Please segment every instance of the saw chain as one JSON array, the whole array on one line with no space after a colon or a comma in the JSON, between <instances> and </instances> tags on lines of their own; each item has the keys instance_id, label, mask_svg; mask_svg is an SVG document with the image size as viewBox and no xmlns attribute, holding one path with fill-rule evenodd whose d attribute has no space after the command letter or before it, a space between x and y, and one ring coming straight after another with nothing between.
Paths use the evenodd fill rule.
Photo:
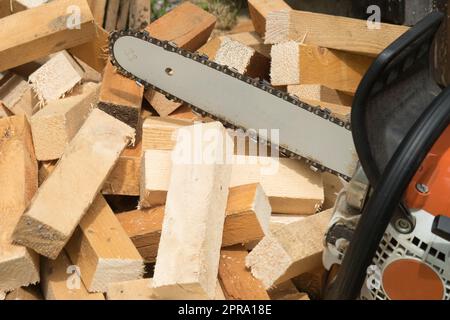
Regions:
<instances>
[{"instance_id":1,"label":"saw chain","mask_svg":"<svg viewBox=\"0 0 450 320\"><path fill-rule=\"evenodd\" d=\"M114 44L120 37L129 36L139 39L160 47L165 50L182 56L187 59L190 59L210 68L253 86L297 107L309 112L313 115L326 120L337 126L344 128L351 131L351 124L349 119L344 120L335 115L328 109L310 105L301 101L296 95L284 92L274 87L267 81L247 76L230 67L211 61L207 55L189 51L179 47L174 42L160 40L153 37L146 31L119 30L111 33L109 39L109 51L111 58L111 62L116 68L119 73L126 77L135 81L140 85L148 89L152 89L164 95L170 100L181 103L183 103L192 108L193 111L203 116L207 116L214 120L219 121L225 126L231 129L240 129L246 131L247 129L232 123L230 119L226 120L220 118L213 114L207 112L196 106L189 103L167 91L163 90L131 73L122 67L114 55ZM338 176L349 182L350 176L343 174L325 166L320 163L307 158L286 148L281 146L273 145L274 148L279 151L281 155L294 159L304 160L311 168L314 171L328 172ZM263 141L270 145L271 141Z\"/></svg>"}]
</instances>

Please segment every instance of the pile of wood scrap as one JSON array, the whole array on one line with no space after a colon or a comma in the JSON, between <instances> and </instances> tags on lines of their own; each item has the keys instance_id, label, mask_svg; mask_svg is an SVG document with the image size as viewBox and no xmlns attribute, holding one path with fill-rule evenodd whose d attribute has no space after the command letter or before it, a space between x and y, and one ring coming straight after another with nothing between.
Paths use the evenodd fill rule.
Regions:
<instances>
[{"instance_id":1,"label":"pile of wood scrap","mask_svg":"<svg viewBox=\"0 0 450 320\"><path fill-rule=\"evenodd\" d=\"M244 151L234 147L235 141L221 123L197 115L188 106L169 100L159 92L148 90L118 73L109 61L107 53L108 29L144 27L153 37L171 41L186 49L207 54L211 59L234 68L241 73L264 79L297 95L306 102L319 105L343 116L348 115L355 88L376 54L404 31L405 27L389 26L390 33L371 32L368 40L364 21L291 10L283 1L249 0L249 8L254 27L251 31L211 37L217 18L193 4L185 2L146 27L148 1L107 1L65 0L41 1L0 0L0 182L0 297L14 299L301 299L320 298L326 275L321 263L323 239L335 200L344 183L332 175L312 171L306 163L298 160L249 154L250 139ZM181 161L175 155L186 154L216 154L210 161ZM68 7L80 9L78 29L67 24ZM180 137L194 137L198 131L205 133L198 145ZM351 36L337 36L338 25L352 29ZM212 131L220 143L207 143ZM145 13L145 17L136 16L135 12Z\"/></svg>"}]
</instances>

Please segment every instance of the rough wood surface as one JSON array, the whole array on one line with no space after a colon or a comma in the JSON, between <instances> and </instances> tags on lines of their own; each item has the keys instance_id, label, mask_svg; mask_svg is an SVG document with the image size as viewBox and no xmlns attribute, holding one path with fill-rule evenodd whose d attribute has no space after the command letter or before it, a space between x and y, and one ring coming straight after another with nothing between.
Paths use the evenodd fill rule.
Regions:
<instances>
[{"instance_id":1,"label":"rough wood surface","mask_svg":"<svg viewBox=\"0 0 450 320\"><path fill-rule=\"evenodd\" d=\"M86 0L62 0L56 1L12 15L0 20L0 39L2 39L0 46L0 72L32 61L67 48L70 48L92 40L95 36L95 22ZM72 28L68 28L65 17L69 18L67 12L67 8L73 5L79 6L81 13L80 29Z\"/></svg>"},{"instance_id":2,"label":"rough wood surface","mask_svg":"<svg viewBox=\"0 0 450 320\"><path fill-rule=\"evenodd\" d=\"M105 14L106 5L108 0L88 0L88 3L94 18L97 24L101 26L103 25Z\"/></svg>"},{"instance_id":3,"label":"rough wood surface","mask_svg":"<svg viewBox=\"0 0 450 320\"><path fill-rule=\"evenodd\" d=\"M129 16L130 4L131 0L121 0L120 3L119 12L116 25L116 29L119 30L127 29Z\"/></svg>"},{"instance_id":4,"label":"rough wood surface","mask_svg":"<svg viewBox=\"0 0 450 320\"><path fill-rule=\"evenodd\" d=\"M150 1L144 0L131 0L129 12L129 29L134 30L139 30L144 28L150 23L151 11L151 6Z\"/></svg>"},{"instance_id":5,"label":"rough wood surface","mask_svg":"<svg viewBox=\"0 0 450 320\"><path fill-rule=\"evenodd\" d=\"M105 29L109 32L116 30L116 27L118 16L120 5L121 0L108 0L107 6L106 9L105 24L104 22Z\"/></svg>"},{"instance_id":6,"label":"rough wood surface","mask_svg":"<svg viewBox=\"0 0 450 320\"><path fill-rule=\"evenodd\" d=\"M63 250L57 258L56 260L52 260L45 258L42 259L41 282L41 289L46 300L104 300L103 294L99 293L89 293L83 283L77 272L76 266L74 266L64 250Z\"/></svg>"},{"instance_id":7,"label":"rough wood surface","mask_svg":"<svg viewBox=\"0 0 450 320\"><path fill-rule=\"evenodd\" d=\"M229 300L270 300L268 295L261 282L254 277L248 269L246 269L245 260L248 254L247 250L241 246L237 246L233 247L221 249L219 269L219 277L225 296Z\"/></svg>"},{"instance_id":8,"label":"rough wood surface","mask_svg":"<svg viewBox=\"0 0 450 320\"><path fill-rule=\"evenodd\" d=\"M390 44L409 29L408 27L382 23L380 29L369 29L365 20L354 19L345 17L293 10L282 10L269 13L266 24L266 30L265 43L272 44L279 43L291 40L308 44L351 52L374 56L379 54Z\"/></svg>"},{"instance_id":9,"label":"rough wood surface","mask_svg":"<svg viewBox=\"0 0 450 320\"><path fill-rule=\"evenodd\" d=\"M29 76L29 81L39 100L43 102L56 101L74 88L77 84L81 82L84 76L84 71L80 66L71 56L67 51L62 51L52 56L50 60L32 74Z\"/></svg>"},{"instance_id":10,"label":"rough wood surface","mask_svg":"<svg viewBox=\"0 0 450 320\"><path fill-rule=\"evenodd\" d=\"M175 147L176 141L176 132L179 128L191 125L194 123L191 121L179 120L166 117L150 117L144 120L142 130L143 132L142 136L142 140L143 150L155 149L158 150L171 150Z\"/></svg>"},{"instance_id":11,"label":"rough wood surface","mask_svg":"<svg viewBox=\"0 0 450 320\"><path fill-rule=\"evenodd\" d=\"M246 266L250 268L253 275L263 283L265 288L269 288L278 283L286 281L294 277L313 270L322 265L323 239L330 219L332 214L332 210L328 210L318 214L308 217L300 221L289 224L284 227L278 229L271 234L265 237L253 250L248 256L246 260Z\"/></svg>"},{"instance_id":12,"label":"rough wood surface","mask_svg":"<svg viewBox=\"0 0 450 320\"><path fill-rule=\"evenodd\" d=\"M88 211L81 221L79 226L66 246L66 250L73 264L80 266L81 277L86 287L89 292L106 292L109 284L112 283L138 279L142 278L144 267L142 258L125 232L109 206L106 202L102 195L98 195Z\"/></svg>"},{"instance_id":13,"label":"rough wood surface","mask_svg":"<svg viewBox=\"0 0 450 320\"><path fill-rule=\"evenodd\" d=\"M49 102L46 106L35 114L31 119L31 125L36 156L39 161L45 161L59 159L62 155L66 147L81 127L91 111L97 104L100 85L93 83L87 83L82 85L79 94L74 95L66 98Z\"/></svg>"},{"instance_id":14,"label":"rough wood surface","mask_svg":"<svg viewBox=\"0 0 450 320\"><path fill-rule=\"evenodd\" d=\"M266 19L269 13L274 11L285 10L289 10L290 6L286 2L282 0L249 0L248 3L249 9L249 13L256 31L261 37L265 37L266 27Z\"/></svg>"},{"instance_id":15,"label":"rough wood surface","mask_svg":"<svg viewBox=\"0 0 450 320\"><path fill-rule=\"evenodd\" d=\"M152 279L140 279L138 280L126 281L122 282L112 283L108 286L108 289L106 295L107 300L153 300L158 299L152 287Z\"/></svg>"},{"instance_id":16,"label":"rough wood surface","mask_svg":"<svg viewBox=\"0 0 450 320\"><path fill-rule=\"evenodd\" d=\"M144 88L140 86L134 81L119 74L115 69L116 68L109 61L104 71L98 106L100 109L122 121L136 129L139 123L142 100L144 92Z\"/></svg>"},{"instance_id":17,"label":"rough wood surface","mask_svg":"<svg viewBox=\"0 0 450 320\"><path fill-rule=\"evenodd\" d=\"M180 47L193 51L196 50L206 43L215 25L216 19L213 15L203 10L199 7L189 2L184 2L159 19L151 23L146 29L152 36L158 39L172 41ZM163 95L153 90L147 90L145 96L148 101L158 113L161 116L167 116L181 106L181 104L169 100Z\"/></svg>"},{"instance_id":18,"label":"rough wood surface","mask_svg":"<svg viewBox=\"0 0 450 320\"><path fill-rule=\"evenodd\" d=\"M116 162L121 152L134 136L134 130L121 122L98 109L94 109L84 124L68 146L53 173L40 188L35 197L32 204L22 216L15 230L13 237L16 242L31 248L42 255L54 259L56 258L71 236L76 227L90 206L101 187L104 181Z\"/></svg>"},{"instance_id":19,"label":"rough wood surface","mask_svg":"<svg viewBox=\"0 0 450 320\"><path fill-rule=\"evenodd\" d=\"M159 296L163 298L177 299L214 299L216 293L217 277L226 205L231 174L231 166L224 161L231 155L231 151L222 149L224 143L232 146L233 142L222 124L216 122L202 125L202 129L215 133L220 142L216 144L196 146L196 143L177 144L175 151L189 150L195 152L213 151L216 156L210 159L204 159L198 162L177 162L173 164L161 237L153 280L153 286ZM195 129L193 125L189 130L193 138Z\"/></svg>"},{"instance_id":20,"label":"rough wood surface","mask_svg":"<svg viewBox=\"0 0 450 320\"><path fill-rule=\"evenodd\" d=\"M274 286L267 291L272 301L273 300L309 300L309 298L307 294L299 291L291 280L288 280L288 281L278 284Z\"/></svg>"},{"instance_id":21,"label":"rough wood surface","mask_svg":"<svg viewBox=\"0 0 450 320\"><path fill-rule=\"evenodd\" d=\"M269 231L269 225L271 214L271 209L267 198L261 186L257 184L251 184L230 188L227 204L222 240L222 247L240 244L244 244L261 240ZM165 208L163 206L144 210L136 210L119 214L117 216L121 224L146 262L151 263L155 262L157 257L158 247L160 239Z\"/></svg>"},{"instance_id":22,"label":"rough wood surface","mask_svg":"<svg viewBox=\"0 0 450 320\"><path fill-rule=\"evenodd\" d=\"M3 104L12 114L17 115L25 115L30 119L36 109L36 106L38 102L35 98L34 93L30 85L21 77L17 75L12 75L5 83L0 86L0 100Z\"/></svg>"},{"instance_id":23,"label":"rough wood surface","mask_svg":"<svg viewBox=\"0 0 450 320\"><path fill-rule=\"evenodd\" d=\"M38 168L32 145L31 132L27 119L23 116L14 116L0 120L0 180L3 181L0 195L0 292L7 292L39 281L39 258L36 253L20 245L12 244L12 233L23 212L29 204L38 187Z\"/></svg>"},{"instance_id":24,"label":"rough wood surface","mask_svg":"<svg viewBox=\"0 0 450 320\"><path fill-rule=\"evenodd\" d=\"M324 193L321 175L310 170L308 166L301 161L290 159L281 159L239 155L233 157L233 165L231 187L254 183L260 183L269 199L273 212L291 214L314 214L324 201ZM144 154L141 169L141 191L140 202L142 207L146 208L154 206L163 205L165 201L171 174L171 152L166 150L147 150Z\"/></svg>"}]
</instances>

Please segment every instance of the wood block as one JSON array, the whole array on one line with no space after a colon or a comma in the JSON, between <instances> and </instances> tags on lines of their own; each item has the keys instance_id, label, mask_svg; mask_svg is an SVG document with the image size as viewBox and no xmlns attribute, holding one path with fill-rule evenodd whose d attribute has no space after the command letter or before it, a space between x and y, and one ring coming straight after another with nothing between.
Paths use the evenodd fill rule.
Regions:
<instances>
[{"instance_id":1,"label":"wood block","mask_svg":"<svg viewBox=\"0 0 450 320\"><path fill-rule=\"evenodd\" d=\"M230 188L228 198L222 240L222 247L248 243L261 240L269 231L269 225L271 210L270 205L261 186L257 184L251 184ZM152 209L140 210L136 210L119 214L117 216L121 224L146 262L151 263L155 262L156 260L161 233L164 215L164 207L160 206Z\"/></svg>"},{"instance_id":2,"label":"wood block","mask_svg":"<svg viewBox=\"0 0 450 320\"><path fill-rule=\"evenodd\" d=\"M12 75L0 88L0 100L3 104L12 114L17 115L24 115L28 117L29 120L33 114L36 106L38 102L35 98L34 93L30 85L21 77L17 75Z\"/></svg>"},{"instance_id":3,"label":"wood block","mask_svg":"<svg viewBox=\"0 0 450 320\"><path fill-rule=\"evenodd\" d=\"M12 244L11 236L16 225L37 190L38 168L32 145L31 132L27 119L23 116L14 116L0 120L0 135L1 139L0 148L1 159L0 164L0 181L4 182L0 194L0 292L7 292L39 281L39 258L36 253L20 245Z\"/></svg>"},{"instance_id":4,"label":"wood block","mask_svg":"<svg viewBox=\"0 0 450 320\"><path fill-rule=\"evenodd\" d=\"M261 282L252 276L251 272L245 268L245 260L248 254L247 250L241 246L234 246L236 247L226 248L221 250L219 269L219 277L225 296L229 300L270 300L268 295Z\"/></svg>"},{"instance_id":5,"label":"wood block","mask_svg":"<svg viewBox=\"0 0 450 320\"><path fill-rule=\"evenodd\" d=\"M108 52L107 51L109 40L109 33L105 30L99 25L96 25L96 31L95 36L92 40L77 46L73 47L68 50L72 55L78 58L84 62L92 68L98 72L102 73L106 66L108 61L108 55L104 52Z\"/></svg>"},{"instance_id":6,"label":"wood block","mask_svg":"<svg viewBox=\"0 0 450 320\"><path fill-rule=\"evenodd\" d=\"M141 167L142 155L142 142L140 141L136 145L130 148L126 148L122 153L112 171L108 176L102 187L102 194L113 195L140 196Z\"/></svg>"},{"instance_id":7,"label":"wood block","mask_svg":"<svg viewBox=\"0 0 450 320\"><path fill-rule=\"evenodd\" d=\"M84 76L84 72L80 65L65 51L56 54L40 68L30 75L29 81L39 100L44 103L51 101L58 100L74 88L77 84L81 82Z\"/></svg>"},{"instance_id":8,"label":"wood block","mask_svg":"<svg viewBox=\"0 0 450 320\"><path fill-rule=\"evenodd\" d=\"M290 40L327 48L335 49L372 56L377 56L389 45L393 42L409 29L408 27L382 23L380 29L369 29L367 22L368 21L344 17L294 10L282 10L269 13L267 17L265 43L272 44L286 42Z\"/></svg>"},{"instance_id":9,"label":"wood block","mask_svg":"<svg viewBox=\"0 0 450 320\"><path fill-rule=\"evenodd\" d=\"M106 295L107 300L153 300L158 299L152 287L152 279L139 279L135 280L113 283L108 285L108 289Z\"/></svg>"},{"instance_id":10,"label":"wood block","mask_svg":"<svg viewBox=\"0 0 450 320\"><path fill-rule=\"evenodd\" d=\"M96 23L100 26L104 26L103 25L105 14L107 0L88 0L88 3Z\"/></svg>"},{"instance_id":11,"label":"wood block","mask_svg":"<svg viewBox=\"0 0 450 320\"><path fill-rule=\"evenodd\" d=\"M92 40L95 35L95 23L86 0L62 0L53 2L6 17L0 21L0 39L3 39L0 45L0 72L32 61L56 52L79 45ZM77 6L80 10L81 15L80 29L73 28L71 23L66 23L72 21L74 17L68 16L67 11L70 6Z\"/></svg>"},{"instance_id":12,"label":"wood block","mask_svg":"<svg viewBox=\"0 0 450 320\"><path fill-rule=\"evenodd\" d=\"M39 161L45 161L59 159L63 154L66 147L79 130L93 108L95 108L98 100L100 85L93 83L87 83L82 85L81 89L79 94L62 99L51 101L31 118L31 125L36 156Z\"/></svg>"},{"instance_id":13,"label":"wood block","mask_svg":"<svg viewBox=\"0 0 450 320\"><path fill-rule=\"evenodd\" d=\"M105 29L109 32L116 30L117 21L119 12L120 4L121 0L108 0L107 6L106 9L105 25Z\"/></svg>"},{"instance_id":14,"label":"wood block","mask_svg":"<svg viewBox=\"0 0 450 320\"><path fill-rule=\"evenodd\" d=\"M122 30L127 28L128 24L129 15L130 3L131 0L121 0L120 3L119 11L117 19L116 28L118 30Z\"/></svg>"},{"instance_id":15,"label":"wood block","mask_svg":"<svg viewBox=\"0 0 450 320\"><path fill-rule=\"evenodd\" d=\"M279 214L272 214L270 218L270 232L274 232L278 229L287 225L294 222L300 221L309 216L307 215L299 215Z\"/></svg>"},{"instance_id":16,"label":"wood block","mask_svg":"<svg viewBox=\"0 0 450 320\"><path fill-rule=\"evenodd\" d=\"M134 30L140 30L146 27L150 23L151 13L151 5L149 1L145 0L131 0L129 12L129 20L128 25L129 29Z\"/></svg>"},{"instance_id":17,"label":"wood block","mask_svg":"<svg viewBox=\"0 0 450 320\"><path fill-rule=\"evenodd\" d=\"M40 291L40 287L34 285L30 285L32 286L18 288L11 292L7 294L5 300L15 300L19 301L30 300L43 300L43 297L41 292Z\"/></svg>"},{"instance_id":18,"label":"wood block","mask_svg":"<svg viewBox=\"0 0 450 320\"><path fill-rule=\"evenodd\" d=\"M241 74L245 74L251 77L263 79L269 79L270 62L270 58L263 55L252 48L240 42L227 37L221 38L221 44L215 55L215 62L234 68Z\"/></svg>"},{"instance_id":19,"label":"wood block","mask_svg":"<svg viewBox=\"0 0 450 320\"><path fill-rule=\"evenodd\" d=\"M314 214L324 202L324 193L321 175L310 170L308 166L301 161L290 159L284 159L250 156L242 156L238 155L233 157L233 165L231 187L254 183L260 183L269 199L273 212L289 214ZM171 172L171 152L166 150L149 150L144 153L141 168L141 187L140 203L143 208L161 205L165 203Z\"/></svg>"},{"instance_id":20,"label":"wood block","mask_svg":"<svg viewBox=\"0 0 450 320\"><path fill-rule=\"evenodd\" d=\"M18 244L22 244L51 259L55 259L70 238L76 227L90 206L101 187L104 181L116 162L121 152L134 136L134 130L121 122L98 109L93 109L88 118L66 149L52 175L46 180L37 193L32 204L22 216L14 232L13 238Z\"/></svg>"},{"instance_id":21,"label":"wood block","mask_svg":"<svg viewBox=\"0 0 450 320\"><path fill-rule=\"evenodd\" d=\"M249 14L251 18L256 31L261 37L265 37L266 27L266 20L269 13L274 11L285 10L289 10L290 6L286 2L282 0L249 0L248 2L249 10Z\"/></svg>"},{"instance_id":22,"label":"wood block","mask_svg":"<svg viewBox=\"0 0 450 320\"><path fill-rule=\"evenodd\" d=\"M144 271L144 264L142 258L125 232L109 206L106 202L102 195L98 195L88 211L81 221L77 229L71 239L66 246L66 250L72 262L80 268L82 280L89 292L106 292L110 283L141 279Z\"/></svg>"},{"instance_id":23,"label":"wood block","mask_svg":"<svg viewBox=\"0 0 450 320\"><path fill-rule=\"evenodd\" d=\"M46 300L104 300L104 297L102 293L89 293L77 273L76 266L73 265L65 251L62 251L56 260L51 260L44 257L41 266L41 289Z\"/></svg>"},{"instance_id":24,"label":"wood block","mask_svg":"<svg viewBox=\"0 0 450 320\"><path fill-rule=\"evenodd\" d=\"M2 18L18 12L22 11L39 6L48 2L48 0L0 0L0 18Z\"/></svg>"},{"instance_id":25,"label":"wood block","mask_svg":"<svg viewBox=\"0 0 450 320\"><path fill-rule=\"evenodd\" d=\"M102 110L111 115L124 122L130 126L136 129L139 123L144 88L140 86L134 81L119 74L115 69L116 68L109 61L104 71L98 107Z\"/></svg>"},{"instance_id":26,"label":"wood block","mask_svg":"<svg viewBox=\"0 0 450 320\"><path fill-rule=\"evenodd\" d=\"M288 92L297 96L300 100L313 106L319 106L330 110L332 114L342 119L345 119L350 116L353 99L353 96L352 96L340 91L328 88L319 84L313 84L311 85L288 85L287 88Z\"/></svg>"},{"instance_id":27,"label":"wood block","mask_svg":"<svg viewBox=\"0 0 450 320\"><path fill-rule=\"evenodd\" d=\"M153 286L159 297L171 299L214 299L216 293L217 277L220 255L220 251L231 170L231 166L224 161L231 156L231 149L222 150L224 145L233 145L231 138L222 124L215 122L201 125L202 129L215 134L219 142L210 144L206 143L200 146L193 143L177 144L174 152L180 152L187 149L193 152L204 152L208 150L216 155L214 158L193 163L189 161L174 162L167 197L167 201L161 237L153 280ZM192 138L196 129L193 126L188 129Z\"/></svg>"},{"instance_id":28,"label":"wood block","mask_svg":"<svg viewBox=\"0 0 450 320\"><path fill-rule=\"evenodd\" d=\"M166 117L150 117L144 120L142 129L143 131L142 138L143 150L155 149L158 150L171 150L175 147L176 141L176 135L177 129L194 124L192 121L179 120Z\"/></svg>"},{"instance_id":29,"label":"wood block","mask_svg":"<svg viewBox=\"0 0 450 320\"><path fill-rule=\"evenodd\" d=\"M246 266L250 268L252 273L257 279L261 280L266 289L271 287L276 284L286 281L294 277L310 271L322 265L323 239L332 215L332 210L328 210L318 214L308 217L300 221L289 224L267 236L259 243L247 257L246 262Z\"/></svg>"},{"instance_id":30,"label":"wood block","mask_svg":"<svg viewBox=\"0 0 450 320\"><path fill-rule=\"evenodd\" d=\"M216 23L216 17L190 2L184 2L160 18L149 25L146 29L152 36L161 40L166 40L171 41L183 48L192 51L199 49L208 39ZM147 90L145 96L148 101L158 113L161 116L167 116L182 105L169 100L162 94L153 90Z\"/></svg>"}]
</instances>

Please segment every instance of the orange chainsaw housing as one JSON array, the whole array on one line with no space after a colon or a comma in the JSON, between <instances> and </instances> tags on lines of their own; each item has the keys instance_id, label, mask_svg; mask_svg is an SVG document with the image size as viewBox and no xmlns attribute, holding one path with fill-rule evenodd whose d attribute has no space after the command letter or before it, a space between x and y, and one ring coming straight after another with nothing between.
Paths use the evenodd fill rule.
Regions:
<instances>
[{"instance_id":1,"label":"orange chainsaw housing","mask_svg":"<svg viewBox=\"0 0 450 320\"><path fill-rule=\"evenodd\" d=\"M444 132L427 155L421 166L413 178L406 192L405 199L407 206L412 209L422 209L435 216L440 215L450 217L450 125ZM426 186L426 193L422 190L416 186L421 185Z\"/></svg>"}]
</instances>

